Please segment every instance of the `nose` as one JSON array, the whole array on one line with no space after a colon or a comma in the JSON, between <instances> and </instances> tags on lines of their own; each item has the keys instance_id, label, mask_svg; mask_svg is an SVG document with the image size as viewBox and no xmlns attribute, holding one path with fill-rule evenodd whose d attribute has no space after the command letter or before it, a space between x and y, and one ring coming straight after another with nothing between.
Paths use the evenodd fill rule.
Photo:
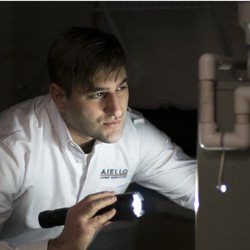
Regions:
<instances>
[{"instance_id":1,"label":"nose","mask_svg":"<svg viewBox=\"0 0 250 250\"><path fill-rule=\"evenodd\" d=\"M116 118L120 118L122 116L123 112L122 105L121 107L121 102L119 97L115 92L114 94L110 94L106 100L105 111L106 114L111 116L115 116Z\"/></svg>"}]
</instances>

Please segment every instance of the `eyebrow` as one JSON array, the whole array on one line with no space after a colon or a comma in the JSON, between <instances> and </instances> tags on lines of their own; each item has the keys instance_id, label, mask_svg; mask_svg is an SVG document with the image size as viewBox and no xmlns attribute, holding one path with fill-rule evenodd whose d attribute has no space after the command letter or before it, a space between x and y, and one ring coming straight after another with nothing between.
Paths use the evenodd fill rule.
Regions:
<instances>
[{"instance_id":1,"label":"eyebrow","mask_svg":"<svg viewBox=\"0 0 250 250\"><path fill-rule=\"evenodd\" d=\"M86 95L102 91L106 91L110 89L108 88L96 88L92 90L91 89L86 91L84 94ZM128 81L128 80L127 76L126 79L125 77L121 83L116 86L119 87L124 84L124 83Z\"/></svg>"}]
</instances>

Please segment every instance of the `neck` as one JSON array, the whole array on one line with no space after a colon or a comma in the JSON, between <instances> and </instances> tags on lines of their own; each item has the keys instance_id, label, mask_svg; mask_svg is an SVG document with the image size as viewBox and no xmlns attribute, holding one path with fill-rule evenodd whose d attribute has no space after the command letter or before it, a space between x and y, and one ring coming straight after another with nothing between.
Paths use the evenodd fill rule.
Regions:
<instances>
[{"instance_id":1,"label":"neck","mask_svg":"<svg viewBox=\"0 0 250 250\"><path fill-rule=\"evenodd\" d=\"M86 137L86 138L82 136L73 129L72 128L67 121L67 117L63 114L65 113L61 113L62 117L63 118L70 133L73 140L77 145L81 147L81 148L84 152L85 153L89 153L91 152L95 142L95 139L89 138L91 137Z\"/></svg>"},{"instance_id":2,"label":"neck","mask_svg":"<svg viewBox=\"0 0 250 250\"><path fill-rule=\"evenodd\" d=\"M86 154L90 153L92 150L95 143L95 139L92 139L91 141L84 143L80 145L79 145L84 152Z\"/></svg>"}]
</instances>

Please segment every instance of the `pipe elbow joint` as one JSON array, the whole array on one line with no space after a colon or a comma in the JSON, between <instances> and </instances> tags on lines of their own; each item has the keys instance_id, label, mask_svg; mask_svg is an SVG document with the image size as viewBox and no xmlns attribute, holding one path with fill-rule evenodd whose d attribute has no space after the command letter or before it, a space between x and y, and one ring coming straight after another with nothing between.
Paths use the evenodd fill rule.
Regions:
<instances>
[{"instance_id":1,"label":"pipe elbow joint","mask_svg":"<svg viewBox=\"0 0 250 250\"><path fill-rule=\"evenodd\" d=\"M250 132L249 134L250 125L248 124L235 124L235 129L233 132L225 133L223 139L223 148L226 150L246 150L250 145Z\"/></svg>"},{"instance_id":2,"label":"pipe elbow joint","mask_svg":"<svg viewBox=\"0 0 250 250\"><path fill-rule=\"evenodd\" d=\"M208 150L221 150L222 148L222 133L217 132L216 129L216 124L214 123L200 123L199 129L200 137L199 135L200 141L199 143L202 148Z\"/></svg>"},{"instance_id":3,"label":"pipe elbow joint","mask_svg":"<svg viewBox=\"0 0 250 250\"><path fill-rule=\"evenodd\" d=\"M241 86L237 88L234 93L235 97L235 113L238 114L249 114L250 112L250 87L248 86Z\"/></svg>"}]
</instances>

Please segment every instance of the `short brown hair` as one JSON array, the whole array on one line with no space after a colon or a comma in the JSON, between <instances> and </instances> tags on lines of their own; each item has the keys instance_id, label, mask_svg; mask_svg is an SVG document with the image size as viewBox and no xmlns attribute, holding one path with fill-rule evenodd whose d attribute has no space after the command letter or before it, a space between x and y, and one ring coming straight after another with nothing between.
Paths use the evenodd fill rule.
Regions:
<instances>
[{"instance_id":1,"label":"short brown hair","mask_svg":"<svg viewBox=\"0 0 250 250\"><path fill-rule=\"evenodd\" d=\"M65 30L56 37L49 50L47 61L49 75L51 83L55 83L64 89L64 90L68 99L70 97L73 86L83 89L94 89L93 80L96 73L101 70L104 70L105 74L117 71L118 72L122 67L126 67L126 59L124 50L116 36L112 34L100 31L100 30L92 28L85 28L73 27Z\"/></svg>"}]
</instances>

